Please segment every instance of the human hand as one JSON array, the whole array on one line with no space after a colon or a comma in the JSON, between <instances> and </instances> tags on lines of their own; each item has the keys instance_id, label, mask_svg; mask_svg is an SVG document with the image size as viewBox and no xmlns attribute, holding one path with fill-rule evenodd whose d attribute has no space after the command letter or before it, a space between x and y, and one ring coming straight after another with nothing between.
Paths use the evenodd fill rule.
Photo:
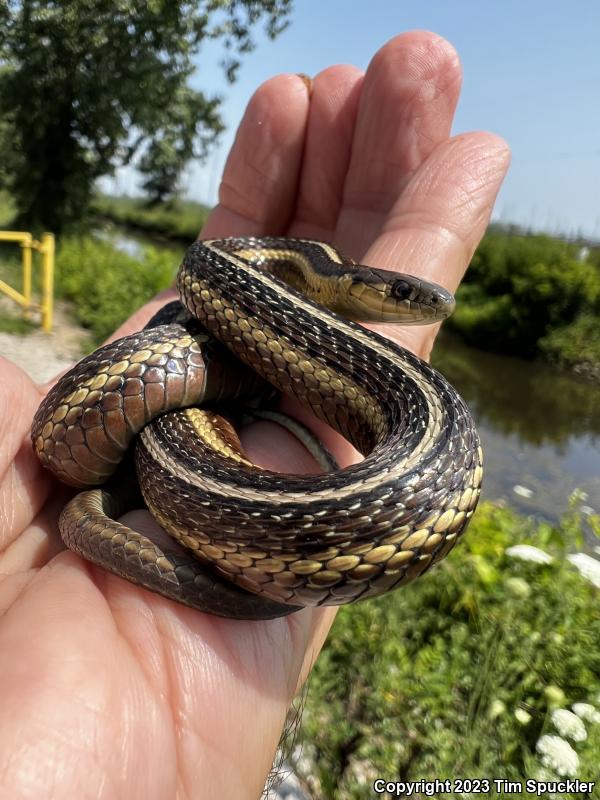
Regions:
<instances>
[{"instance_id":1,"label":"human hand","mask_svg":"<svg viewBox=\"0 0 600 800\"><path fill-rule=\"evenodd\" d=\"M333 609L306 609L281 620L250 623L219 619L179 606L92 566L61 548L56 519L68 493L39 467L28 440L32 416L43 394L15 365L0 360L0 525L0 687L0 773L6 796L35 797L153 798L258 797L273 756L289 704L321 647L334 615ZM460 86L460 69L454 50L436 35L420 32L396 37L377 53L365 74L351 66L332 67L314 78L311 95L298 75L279 76L262 85L250 102L225 169L219 201L201 234L205 237L232 235L286 235L328 240L362 263L413 273L455 289L487 224L492 205L509 160L505 144L489 134L449 135ZM300 445L281 429L260 422L245 431L243 442L251 457L269 468L298 472L309 468ZM426 358L436 332L434 327L385 328L384 333ZM138 329L165 300L165 295L145 306L119 331L121 335ZM342 464L354 458L350 448L319 425L317 429ZM132 516L134 525L149 525L146 519Z\"/></svg>"}]
</instances>

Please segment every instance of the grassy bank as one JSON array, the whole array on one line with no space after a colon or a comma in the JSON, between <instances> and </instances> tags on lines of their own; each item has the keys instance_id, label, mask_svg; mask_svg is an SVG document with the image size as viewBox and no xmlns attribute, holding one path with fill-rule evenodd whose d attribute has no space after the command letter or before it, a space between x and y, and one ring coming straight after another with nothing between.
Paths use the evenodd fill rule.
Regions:
<instances>
[{"instance_id":1,"label":"grassy bank","mask_svg":"<svg viewBox=\"0 0 600 800\"><path fill-rule=\"evenodd\" d=\"M70 301L73 318L90 331L92 344L99 344L142 305L160 291L173 283L184 249L179 254L171 248L146 247L140 257L132 257L99 238L90 235L62 237L57 245L55 267L55 297ZM0 278L19 289L22 281L21 254L16 246L0 245ZM37 327L24 320L18 307L8 304L0 316L0 330L24 335ZM40 272L36 260L33 272L33 293L39 293Z\"/></svg>"},{"instance_id":2,"label":"grassy bank","mask_svg":"<svg viewBox=\"0 0 600 800\"><path fill-rule=\"evenodd\" d=\"M55 269L55 297L71 301L74 318L92 333L93 342L99 343L114 331L116 327L154 295L172 283L185 248L181 246L181 252L152 246L146 247L140 257L133 257L119 250L111 244L93 235L62 236L57 242ZM144 218L153 233L165 228L169 233L176 231L188 242L194 239L199 229L198 216L201 210L196 204L184 204L148 214L140 207L137 227L142 227ZM19 289L22 281L21 254L17 245L0 243L0 278ZM17 306L8 306L0 317L0 330L23 335L36 329L34 325L24 320ZM14 208L7 193L0 192L0 228L10 228L14 214ZM121 215L123 224L127 221L127 211L134 205L119 199L114 205L115 217ZM33 290L39 293L39 278L38 259L34 255ZM186 224L193 233L186 237L184 233Z\"/></svg>"},{"instance_id":3,"label":"grassy bank","mask_svg":"<svg viewBox=\"0 0 600 800\"><path fill-rule=\"evenodd\" d=\"M600 248L584 248L544 236L519 236L492 230L484 238L477 251L457 296L457 310L448 324L468 342L491 351L531 358L541 356L562 366L600 380Z\"/></svg>"},{"instance_id":4,"label":"grassy bank","mask_svg":"<svg viewBox=\"0 0 600 800\"><path fill-rule=\"evenodd\" d=\"M389 596L342 609L310 680L299 738L304 750L294 764L314 798L342 800L373 797L373 779L403 780L492 777L520 780L565 772L583 780L597 780L597 755L600 750L600 592L600 562L595 562L596 587L565 558L581 544L583 518L574 510L557 529L534 523L506 509L484 504L479 510L467 534L445 562L412 585ZM509 548L526 543L541 549L515 556ZM588 719L577 720L561 711L574 709ZM544 749L556 749L554 767ZM505 797L492 786L486 797ZM573 704L592 704L593 709Z\"/></svg>"},{"instance_id":5,"label":"grassy bank","mask_svg":"<svg viewBox=\"0 0 600 800\"><path fill-rule=\"evenodd\" d=\"M202 204L186 200L176 200L159 205L151 206L142 198L118 197L99 195L94 202L94 213L98 216L118 224L141 230L147 233L160 236L187 244L195 240L210 210Z\"/></svg>"}]
</instances>

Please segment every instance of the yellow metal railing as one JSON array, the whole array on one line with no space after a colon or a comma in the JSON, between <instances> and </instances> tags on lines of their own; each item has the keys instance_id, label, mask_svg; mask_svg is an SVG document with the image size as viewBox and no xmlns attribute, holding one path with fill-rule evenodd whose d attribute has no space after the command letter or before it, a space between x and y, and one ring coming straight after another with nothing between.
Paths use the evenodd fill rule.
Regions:
<instances>
[{"instance_id":1,"label":"yellow metal railing","mask_svg":"<svg viewBox=\"0 0 600 800\"><path fill-rule=\"evenodd\" d=\"M0 231L0 242L13 242L21 245L22 251L22 294L0 279L0 290L22 307L26 315L33 311L41 312L42 329L46 332L50 332L52 328L53 312L54 261L55 244L54 235L50 233L44 233L39 241L35 240L29 232ZM41 254L42 280L41 285L41 303L32 303L32 250L35 250Z\"/></svg>"}]
</instances>

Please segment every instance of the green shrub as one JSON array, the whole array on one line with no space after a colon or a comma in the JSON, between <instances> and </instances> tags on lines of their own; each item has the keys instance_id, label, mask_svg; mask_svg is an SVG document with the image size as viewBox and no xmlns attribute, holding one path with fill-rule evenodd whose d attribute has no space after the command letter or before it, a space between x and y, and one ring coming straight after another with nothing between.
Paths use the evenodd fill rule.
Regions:
<instances>
[{"instance_id":1,"label":"green shrub","mask_svg":"<svg viewBox=\"0 0 600 800\"><path fill-rule=\"evenodd\" d=\"M564 557L581 543L582 519L574 511L557 530L488 503L481 506L465 538L444 562L411 586L393 595L342 609L311 677L299 737L305 750L295 766L316 798L372 798L374 777L398 780L473 777L502 777L516 781L536 776L541 764L535 745L542 734L555 734L550 717L553 708L588 701L600 709L600 632L599 593ZM600 750L600 723L587 725L588 739L574 745L580 759L579 778L597 781L597 754ZM508 546L528 542L542 548L554 557L550 564L528 562L506 555ZM493 791L485 797L504 797Z\"/></svg>"},{"instance_id":2,"label":"green shrub","mask_svg":"<svg viewBox=\"0 0 600 800\"><path fill-rule=\"evenodd\" d=\"M553 330L540 340L540 349L552 360L563 366L573 366L584 369L586 365L597 365L600 372L600 321L598 316L587 313L580 316L570 325Z\"/></svg>"},{"instance_id":3,"label":"green shrub","mask_svg":"<svg viewBox=\"0 0 600 800\"><path fill-rule=\"evenodd\" d=\"M0 229L6 229L11 227L13 219L15 215L15 209L10 197L6 192L0 190Z\"/></svg>"},{"instance_id":4,"label":"green shrub","mask_svg":"<svg viewBox=\"0 0 600 800\"><path fill-rule=\"evenodd\" d=\"M147 248L142 259L138 260L93 237L61 238L56 260L56 282L57 294L73 302L76 317L81 324L92 331L95 341L100 342L113 332L124 320L159 291L167 287L173 282L180 260L171 250Z\"/></svg>"},{"instance_id":5,"label":"green shrub","mask_svg":"<svg viewBox=\"0 0 600 800\"><path fill-rule=\"evenodd\" d=\"M457 310L449 324L465 338L480 347L527 357L548 352L540 343L555 330L571 325L582 315L600 313L600 271L591 258L586 261L578 260L576 247L544 236L511 236L504 233L492 232L485 236L475 255L463 285L457 295Z\"/></svg>"}]
</instances>

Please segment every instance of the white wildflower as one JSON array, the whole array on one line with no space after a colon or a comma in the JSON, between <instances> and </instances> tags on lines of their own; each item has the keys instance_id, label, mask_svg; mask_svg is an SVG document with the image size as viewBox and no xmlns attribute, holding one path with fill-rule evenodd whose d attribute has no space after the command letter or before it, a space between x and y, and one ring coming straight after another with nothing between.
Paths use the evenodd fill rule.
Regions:
<instances>
[{"instance_id":1,"label":"white wildflower","mask_svg":"<svg viewBox=\"0 0 600 800\"><path fill-rule=\"evenodd\" d=\"M532 497L533 491L530 489L521 485L513 485L513 492L519 496L523 497L528 499Z\"/></svg>"},{"instance_id":2,"label":"white wildflower","mask_svg":"<svg viewBox=\"0 0 600 800\"><path fill-rule=\"evenodd\" d=\"M545 735L540 738L536 744L536 748L541 757L543 765L553 770L560 776L572 776L576 775L579 765L579 759L575 751L568 742L557 736Z\"/></svg>"},{"instance_id":3,"label":"white wildflower","mask_svg":"<svg viewBox=\"0 0 600 800\"><path fill-rule=\"evenodd\" d=\"M521 598L526 598L530 593L530 586L524 579L517 577L509 577L505 583L506 587L509 592L516 597Z\"/></svg>"},{"instance_id":4,"label":"white wildflower","mask_svg":"<svg viewBox=\"0 0 600 800\"><path fill-rule=\"evenodd\" d=\"M581 575L596 587L600 589L600 561L583 553L569 554L566 558L577 568Z\"/></svg>"},{"instance_id":5,"label":"white wildflower","mask_svg":"<svg viewBox=\"0 0 600 800\"><path fill-rule=\"evenodd\" d=\"M594 723L600 723L600 712L596 709L594 705L587 703L574 703L572 707L573 712L581 719Z\"/></svg>"},{"instance_id":6,"label":"white wildflower","mask_svg":"<svg viewBox=\"0 0 600 800\"><path fill-rule=\"evenodd\" d=\"M578 488L576 488L571 494L568 501L572 504L576 504L579 502L586 502L589 498L588 493Z\"/></svg>"},{"instance_id":7,"label":"white wildflower","mask_svg":"<svg viewBox=\"0 0 600 800\"><path fill-rule=\"evenodd\" d=\"M527 561L543 564L548 564L552 562L552 557L547 553L538 548L530 545L523 544L509 547L505 551L507 555Z\"/></svg>"},{"instance_id":8,"label":"white wildflower","mask_svg":"<svg viewBox=\"0 0 600 800\"><path fill-rule=\"evenodd\" d=\"M491 704L488 714L489 718L493 720L494 719L503 714L506 709L505 703L498 699L495 699Z\"/></svg>"},{"instance_id":9,"label":"white wildflower","mask_svg":"<svg viewBox=\"0 0 600 800\"><path fill-rule=\"evenodd\" d=\"M556 707L561 705L565 702L566 698L564 693L560 687L554 685L550 685L544 688L544 694L548 700L551 705Z\"/></svg>"},{"instance_id":10,"label":"white wildflower","mask_svg":"<svg viewBox=\"0 0 600 800\"><path fill-rule=\"evenodd\" d=\"M551 715L552 722L561 736L577 741L584 741L587 737L587 732L580 718L574 713L568 710L559 708L554 710Z\"/></svg>"},{"instance_id":11,"label":"white wildflower","mask_svg":"<svg viewBox=\"0 0 600 800\"><path fill-rule=\"evenodd\" d=\"M588 505L584 505L580 507L580 509L581 513L587 516L591 516L596 514L595 509Z\"/></svg>"},{"instance_id":12,"label":"white wildflower","mask_svg":"<svg viewBox=\"0 0 600 800\"><path fill-rule=\"evenodd\" d=\"M531 715L522 708L517 708L514 713L516 720L522 725L527 725L531 720Z\"/></svg>"}]
</instances>

